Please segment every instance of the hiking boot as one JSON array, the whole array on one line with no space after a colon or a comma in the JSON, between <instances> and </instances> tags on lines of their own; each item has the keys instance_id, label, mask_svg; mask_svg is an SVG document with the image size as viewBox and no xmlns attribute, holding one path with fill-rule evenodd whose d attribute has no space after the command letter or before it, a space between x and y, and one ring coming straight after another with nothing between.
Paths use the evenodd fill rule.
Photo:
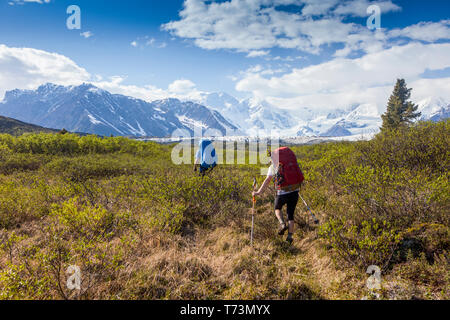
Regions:
<instances>
[{"instance_id":1,"label":"hiking boot","mask_svg":"<svg viewBox=\"0 0 450 320\"><path fill-rule=\"evenodd\" d=\"M278 235L282 236L288 229L288 226L284 223L282 224L281 224L278 231Z\"/></svg>"},{"instance_id":2,"label":"hiking boot","mask_svg":"<svg viewBox=\"0 0 450 320\"><path fill-rule=\"evenodd\" d=\"M293 241L293 238L290 236L289 235L286 239L286 243L287 241L289 245L291 245Z\"/></svg>"}]
</instances>

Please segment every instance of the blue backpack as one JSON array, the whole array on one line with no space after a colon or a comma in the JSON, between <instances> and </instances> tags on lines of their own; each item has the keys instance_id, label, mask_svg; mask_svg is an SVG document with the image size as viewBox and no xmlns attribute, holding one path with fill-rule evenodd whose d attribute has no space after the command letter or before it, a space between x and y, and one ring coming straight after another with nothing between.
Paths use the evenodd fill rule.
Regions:
<instances>
[{"instance_id":1,"label":"blue backpack","mask_svg":"<svg viewBox=\"0 0 450 320\"><path fill-rule=\"evenodd\" d=\"M217 166L217 157L216 152L214 146L210 140L201 140L199 144L199 150L198 150L196 158L201 160L200 161L200 171L201 173L207 171L205 170L211 169Z\"/></svg>"}]
</instances>

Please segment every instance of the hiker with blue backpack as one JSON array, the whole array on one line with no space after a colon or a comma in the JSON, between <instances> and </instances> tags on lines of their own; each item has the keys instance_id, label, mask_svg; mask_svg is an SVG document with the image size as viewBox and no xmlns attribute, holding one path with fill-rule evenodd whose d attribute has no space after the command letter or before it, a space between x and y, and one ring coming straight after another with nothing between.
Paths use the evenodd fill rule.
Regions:
<instances>
[{"instance_id":1,"label":"hiker with blue backpack","mask_svg":"<svg viewBox=\"0 0 450 320\"><path fill-rule=\"evenodd\" d=\"M217 158L216 151L212 142L206 139L202 139L199 143L199 148L197 152L195 157L194 168L194 172L196 172L199 166L199 172L202 177L208 172L211 172L217 165Z\"/></svg>"},{"instance_id":2,"label":"hiker with blue backpack","mask_svg":"<svg viewBox=\"0 0 450 320\"><path fill-rule=\"evenodd\" d=\"M261 195L273 179L277 193L274 207L276 216L280 224L278 232L279 235L284 235L287 230L288 234L286 241L290 244L293 242L294 224L294 214L299 198L299 194L300 188L304 180L304 176L298 164L297 159L293 151L286 147L284 147L269 153L272 163L269 168L267 176L264 182L261 186L259 190L252 193L253 197ZM282 209L285 204L287 207L288 224L286 224L282 213Z\"/></svg>"}]
</instances>

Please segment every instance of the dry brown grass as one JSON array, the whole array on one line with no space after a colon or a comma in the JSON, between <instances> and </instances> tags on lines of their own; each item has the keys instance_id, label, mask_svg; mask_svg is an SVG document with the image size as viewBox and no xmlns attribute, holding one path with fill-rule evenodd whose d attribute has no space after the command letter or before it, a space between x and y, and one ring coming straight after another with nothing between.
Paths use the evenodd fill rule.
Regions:
<instances>
[{"instance_id":1,"label":"dry brown grass","mask_svg":"<svg viewBox=\"0 0 450 320\"><path fill-rule=\"evenodd\" d=\"M360 299L367 296L368 292L364 285L368 275L358 274L356 270L339 267L317 235L316 227L307 223L307 214L297 213L298 224L294 244L290 247L285 244L282 238L275 235L277 226L270 204L265 203L258 207L255 223L255 245L251 247L249 238L251 222L250 214L245 217L243 226L230 222L230 226L223 226L211 229L195 228L190 238L153 229L145 230L135 237L133 242L125 246L120 238L114 238L107 244L111 254L122 251L122 265L110 278L95 282L87 294L81 298L98 299L285 299ZM392 299L401 299L422 296L425 288L413 288L410 284L391 276L383 279L383 298ZM22 224L17 234L28 237L20 243L21 247L44 242L41 226L47 222L41 220ZM7 255L2 255L0 265L6 265L8 259ZM54 298L61 298L56 289L49 295ZM438 298L442 296L432 294L431 298ZM61 281L65 281L62 274Z\"/></svg>"}]
</instances>

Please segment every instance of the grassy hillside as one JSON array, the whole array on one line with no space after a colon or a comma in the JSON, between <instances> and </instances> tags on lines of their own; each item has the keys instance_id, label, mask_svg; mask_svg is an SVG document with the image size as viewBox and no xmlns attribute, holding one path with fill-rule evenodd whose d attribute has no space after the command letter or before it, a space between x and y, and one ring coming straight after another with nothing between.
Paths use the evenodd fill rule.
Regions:
<instances>
[{"instance_id":1,"label":"grassy hillside","mask_svg":"<svg viewBox=\"0 0 450 320\"><path fill-rule=\"evenodd\" d=\"M336 143L293 147L307 179L301 193L322 221L319 226L313 225L300 203L297 208L295 241L290 248L276 233L277 223L272 210L274 195L269 191L257 201L254 248L250 247L251 189L253 177L262 183L258 165L222 166L203 180L194 174L191 166L175 166L170 161L171 147L119 138L78 137L74 135L29 134L18 137L0 134L0 299L61 299L65 298L100 299L352 299L373 298L377 293L381 299L449 299L449 293L449 165L450 121L438 123L422 123L413 128L379 135L370 142ZM366 288L367 268L371 265L379 266L382 273L382 289L374 292ZM79 266L82 273L81 292L68 290L66 269L71 265Z\"/></svg>"},{"instance_id":2,"label":"grassy hillside","mask_svg":"<svg viewBox=\"0 0 450 320\"><path fill-rule=\"evenodd\" d=\"M13 135L18 136L25 133L37 133L41 132L48 133L54 133L58 131L56 130L50 129L30 124L16 120L11 118L0 116L0 133L9 134Z\"/></svg>"}]
</instances>

